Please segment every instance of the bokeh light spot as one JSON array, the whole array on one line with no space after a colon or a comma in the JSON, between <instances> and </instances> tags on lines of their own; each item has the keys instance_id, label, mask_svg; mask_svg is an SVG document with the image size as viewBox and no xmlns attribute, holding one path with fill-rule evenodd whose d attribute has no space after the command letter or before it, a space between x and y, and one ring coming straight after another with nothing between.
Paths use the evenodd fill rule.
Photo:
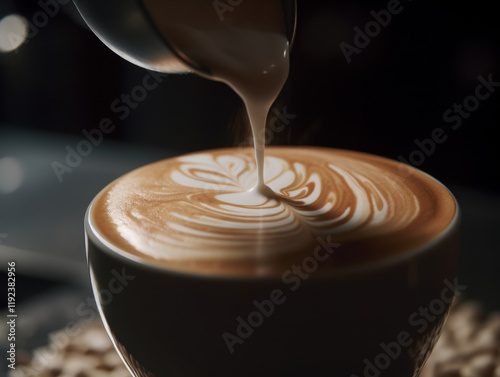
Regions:
<instances>
[{"instance_id":1,"label":"bokeh light spot","mask_svg":"<svg viewBox=\"0 0 500 377\"><path fill-rule=\"evenodd\" d=\"M0 20L0 53L5 53L13 51L20 47L26 40L28 36L29 27L27 20L23 16L16 14L12 14L5 17Z\"/></svg>"}]
</instances>

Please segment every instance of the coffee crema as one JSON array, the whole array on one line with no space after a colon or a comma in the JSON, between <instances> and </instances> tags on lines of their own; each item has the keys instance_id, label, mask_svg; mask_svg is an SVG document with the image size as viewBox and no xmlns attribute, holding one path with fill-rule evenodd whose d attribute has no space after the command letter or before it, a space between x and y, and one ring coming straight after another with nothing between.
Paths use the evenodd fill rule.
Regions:
<instances>
[{"instance_id":1,"label":"coffee crema","mask_svg":"<svg viewBox=\"0 0 500 377\"><path fill-rule=\"evenodd\" d=\"M266 151L264 181L275 194L264 195L251 191L257 180L255 159L251 148L226 148L194 153L160 161L135 170L114 181L98 195L92 207L91 218L96 231L104 240L126 252L169 269L186 272L227 276L256 276L279 275L309 257L323 245L337 244L334 252L318 264L320 270L337 269L368 264L424 246L442 233L453 222L457 209L453 197L445 187L429 176L413 168L402 175L400 163L380 157L357 152L315 147L268 147Z\"/></svg>"}]
</instances>

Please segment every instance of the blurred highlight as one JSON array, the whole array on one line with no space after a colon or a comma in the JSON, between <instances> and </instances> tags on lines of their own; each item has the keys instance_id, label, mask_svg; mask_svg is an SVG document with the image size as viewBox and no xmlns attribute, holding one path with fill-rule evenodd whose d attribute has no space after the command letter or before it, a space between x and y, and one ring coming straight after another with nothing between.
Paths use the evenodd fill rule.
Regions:
<instances>
[{"instance_id":1,"label":"blurred highlight","mask_svg":"<svg viewBox=\"0 0 500 377\"><path fill-rule=\"evenodd\" d=\"M5 157L0 159L0 194L9 194L17 190L21 186L23 178L23 172L22 167L19 161L11 157Z\"/></svg>"},{"instance_id":2,"label":"blurred highlight","mask_svg":"<svg viewBox=\"0 0 500 377\"><path fill-rule=\"evenodd\" d=\"M29 26L28 21L22 16L18 14L12 14L5 17L0 20L0 53L6 53L14 51L20 47L26 40L28 36Z\"/></svg>"}]
</instances>

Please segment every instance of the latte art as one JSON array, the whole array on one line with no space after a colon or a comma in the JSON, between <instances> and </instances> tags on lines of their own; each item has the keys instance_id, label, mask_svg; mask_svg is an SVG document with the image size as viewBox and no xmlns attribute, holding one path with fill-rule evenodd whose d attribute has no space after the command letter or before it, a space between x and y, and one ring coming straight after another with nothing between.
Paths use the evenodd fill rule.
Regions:
<instances>
[{"instance_id":1,"label":"latte art","mask_svg":"<svg viewBox=\"0 0 500 377\"><path fill-rule=\"evenodd\" d=\"M312 253L321 238L342 245L320 268L339 268L371 262L424 245L449 226L456 212L454 200L447 190L427 175L417 171L409 177L400 176L397 163L383 158L354 152L318 148L270 147L266 152L264 181L272 191L268 196L254 189L257 178L255 160L251 149L221 149L182 156L149 165L132 172L117 180L101 193L94 205L93 217L97 230L105 238L125 251L175 269L212 274L247 275L279 273Z\"/></svg>"}]
</instances>

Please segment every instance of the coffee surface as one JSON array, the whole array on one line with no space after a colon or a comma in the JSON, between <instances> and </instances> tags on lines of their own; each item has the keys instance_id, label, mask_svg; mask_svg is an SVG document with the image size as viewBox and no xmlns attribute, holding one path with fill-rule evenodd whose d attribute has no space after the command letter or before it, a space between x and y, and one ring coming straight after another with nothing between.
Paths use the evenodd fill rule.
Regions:
<instances>
[{"instance_id":1,"label":"coffee surface","mask_svg":"<svg viewBox=\"0 0 500 377\"><path fill-rule=\"evenodd\" d=\"M91 218L96 231L105 240L126 252L174 270L214 275L278 275L309 257L326 245L335 245L335 251L319 264L319 269L336 269L367 264L423 246L443 232L453 220L457 209L453 197L441 184L420 171L406 167L402 172L400 163L364 153L313 147L268 147L266 151L264 180L274 193L262 194L257 190L251 190L257 182L256 165L252 149L232 148L205 151L165 160L140 168L118 179L100 193L92 207Z\"/></svg>"}]
</instances>

